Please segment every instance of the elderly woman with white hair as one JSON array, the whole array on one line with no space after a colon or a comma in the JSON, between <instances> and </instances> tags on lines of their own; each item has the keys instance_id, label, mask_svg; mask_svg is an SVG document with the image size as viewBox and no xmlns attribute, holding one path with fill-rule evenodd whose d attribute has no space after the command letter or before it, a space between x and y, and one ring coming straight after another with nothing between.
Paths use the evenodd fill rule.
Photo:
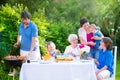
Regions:
<instances>
[{"instance_id":1,"label":"elderly woman with white hair","mask_svg":"<svg viewBox=\"0 0 120 80\"><path fill-rule=\"evenodd\" d=\"M80 56L79 50L78 37L76 34L70 34L68 38L68 40L70 44L70 45L66 47L64 54L66 55L70 55L74 57L79 56Z\"/></svg>"},{"instance_id":2,"label":"elderly woman with white hair","mask_svg":"<svg viewBox=\"0 0 120 80\"><path fill-rule=\"evenodd\" d=\"M87 54L90 50L90 47L86 45L82 44L78 44L78 36L75 34L70 34L68 38L68 40L70 44L70 45L66 47L64 54L67 55L69 55L75 57L81 56L81 51L85 51Z\"/></svg>"}]
</instances>

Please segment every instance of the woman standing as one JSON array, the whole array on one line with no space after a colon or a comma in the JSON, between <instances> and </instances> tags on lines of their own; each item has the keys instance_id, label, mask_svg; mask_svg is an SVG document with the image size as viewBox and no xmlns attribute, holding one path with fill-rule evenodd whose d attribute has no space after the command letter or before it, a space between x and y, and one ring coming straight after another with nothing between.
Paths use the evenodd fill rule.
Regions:
<instances>
[{"instance_id":1,"label":"woman standing","mask_svg":"<svg viewBox=\"0 0 120 80\"><path fill-rule=\"evenodd\" d=\"M89 22L87 18L83 17L84 18L81 18L80 22L80 26L81 26L78 31L79 39L80 37L80 42L83 44L89 45L91 48L94 44L94 42L91 38L93 37L93 34L90 32L89 27Z\"/></svg>"},{"instance_id":2,"label":"woman standing","mask_svg":"<svg viewBox=\"0 0 120 80\"><path fill-rule=\"evenodd\" d=\"M88 56L89 60L90 58L94 58L98 59L98 56L94 56L91 54L96 54L94 48L94 44L95 46L94 40L100 40L101 40L101 37L94 36L94 39L93 38L93 33L92 33L90 28L88 27L90 26L89 22L87 18L84 17L80 19L80 26L81 26L78 31L78 33L80 40L81 44L83 44L87 45L91 48L90 51L87 56Z\"/></svg>"}]
</instances>

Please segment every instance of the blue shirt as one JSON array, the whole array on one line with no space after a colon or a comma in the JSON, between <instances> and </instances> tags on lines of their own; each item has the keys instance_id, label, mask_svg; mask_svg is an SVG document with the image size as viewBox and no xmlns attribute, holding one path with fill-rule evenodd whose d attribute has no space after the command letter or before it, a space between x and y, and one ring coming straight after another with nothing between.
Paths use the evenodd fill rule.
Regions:
<instances>
[{"instance_id":1,"label":"blue shirt","mask_svg":"<svg viewBox=\"0 0 120 80\"><path fill-rule=\"evenodd\" d=\"M36 26L33 22L30 21L30 22L26 28L24 28L24 23L22 22L19 27L19 35L23 36L21 38L21 48L20 46L21 50L30 51L30 49L32 42L32 37L37 37L38 35L38 30ZM33 50L34 52L36 49L36 45Z\"/></svg>"},{"instance_id":2,"label":"blue shirt","mask_svg":"<svg viewBox=\"0 0 120 80\"><path fill-rule=\"evenodd\" d=\"M95 43L94 48L97 49L99 48L101 40L95 40ZM99 30L96 31L98 32L93 33L93 36L96 36L101 37L102 36Z\"/></svg>"},{"instance_id":3,"label":"blue shirt","mask_svg":"<svg viewBox=\"0 0 120 80\"><path fill-rule=\"evenodd\" d=\"M111 50L107 50L104 52L103 53L103 49L99 51L99 57L98 62L99 60L99 64L98 67L97 65L98 69L104 68L102 67L107 66L108 67L107 70L109 70L112 76L113 72L113 62L114 64L113 59L112 51Z\"/></svg>"}]
</instances>

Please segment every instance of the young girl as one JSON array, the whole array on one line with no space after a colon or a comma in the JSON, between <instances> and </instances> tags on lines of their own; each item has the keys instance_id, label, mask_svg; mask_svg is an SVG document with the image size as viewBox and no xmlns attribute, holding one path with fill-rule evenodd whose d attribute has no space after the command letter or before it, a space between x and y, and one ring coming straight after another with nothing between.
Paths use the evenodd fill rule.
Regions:
<instances>
[{"instance_id":1,"label":"young girl","mask_svg":"<svg viewBox=\"0 0 120 80\"><path fill-rule=\"evenodd\" d=\"M104 37L103 39L102 37L101 46L100 44L101 49L99 53L99 57L98 62L95 62L99 65L97 66L98 70L96 71L97 79L98 80L102 80L111 76L112 76L113 72L113 57L111 49L112 51L112 40L110 38L106 37Z\"/></svg>"},{"instance_id":2,"label":"young girl","mask_svg":"<svg viewBox=\"0 0 120 80\"><path fill-rule=\"evenodd\" d=\"M60 55L61 54L59 50L57 50L55 45L54 42L50 41L47 43L47 49L49 54L53 57L57 56L55 55Z\"/></svg>"}]
</instances>

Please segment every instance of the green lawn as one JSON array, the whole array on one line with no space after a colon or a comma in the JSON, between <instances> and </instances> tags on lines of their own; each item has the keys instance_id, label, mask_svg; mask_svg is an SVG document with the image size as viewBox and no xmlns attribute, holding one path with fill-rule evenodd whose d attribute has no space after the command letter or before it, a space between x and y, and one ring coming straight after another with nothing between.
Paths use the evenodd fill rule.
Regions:
<instances>
[{"instance_id":1,"label":"green lawn","mask_svg":"<svg viewBox=\"0 0 120 80\"><path fill-rule=\"evenodd\" d=\"M8 70L6 70L6 68L4 64L2 63L0 63L0 80L8 80L8 75L7 76ZM117 65L116 76L116 80L120 80L120 68L119 70L120 64L120 59L118 62L117 60ZM19 76L18 78L17 76L15 80L19 80ZM10 79L9 80L12 80L12 77L9 77Z\"/></svg>"},{"instance_id":2,"label":"green lawn","mask_svg":"<svg viewBox=\"0 0 120 80\"><path fill-rule=\"evenodd\" d=\"M116 76L116 80L120 80L120 59L118 62L117 60L117 65Z\"/></svg>"}]
</instances>

